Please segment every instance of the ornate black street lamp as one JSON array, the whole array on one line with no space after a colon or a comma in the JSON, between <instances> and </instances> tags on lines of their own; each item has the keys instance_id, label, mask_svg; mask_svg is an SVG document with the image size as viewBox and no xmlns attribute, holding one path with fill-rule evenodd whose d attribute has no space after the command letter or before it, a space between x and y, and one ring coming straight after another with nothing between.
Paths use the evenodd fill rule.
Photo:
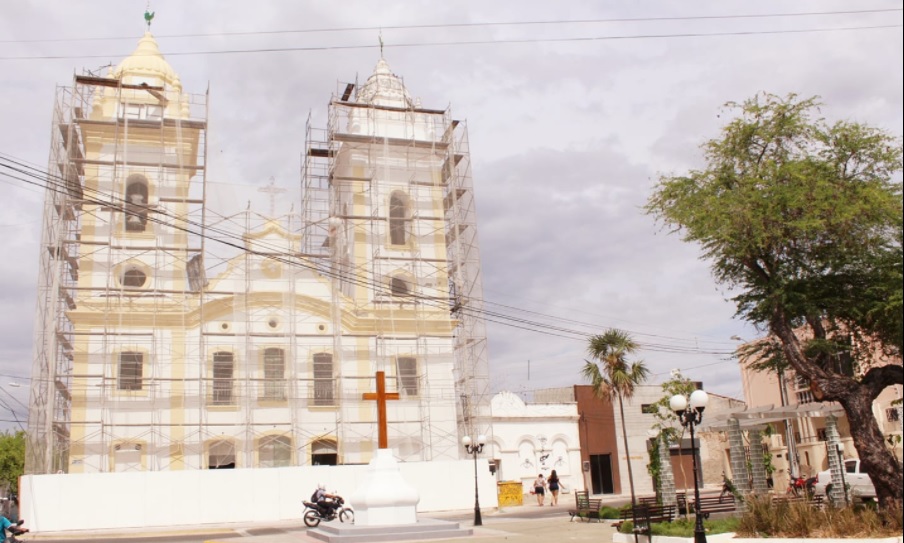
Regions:
<instances>
[{"instance_id":1,"label":"ornate black street lamp","mask_svg":"<svg viewBox=\"0 0 904 543\"><path fill-rule=\"evenodd\" d=\"M688 409L688 399L682 395L674 395L670 400L670 406L683 426L689 429L690 433L692 448L695 500L695 522L694 537L695 543L706 543L705 530L703 524L703 517L700 510L700 501L698 477L697 452L695 449L694 427L702 421L703 412L708 402L708 394L702 390L695 390L690 397L690 409Z\"/></svg>"},{"instance_id":2,"label":"ornate black street lamp","mask_svg":"<svg viewBox=\"0 0 904 543\"><path fill-rule=\"evenodd\" d=\"M478 477L477 456L482 451L486 441L486 435L478 435L476 444L472 444L472 439L468 436L462 437L462 442L467 452L473 456L474 462L475 496L474 521L474 526L482 526L482 520L479 503Z\"/></svg>"}]
</instances>

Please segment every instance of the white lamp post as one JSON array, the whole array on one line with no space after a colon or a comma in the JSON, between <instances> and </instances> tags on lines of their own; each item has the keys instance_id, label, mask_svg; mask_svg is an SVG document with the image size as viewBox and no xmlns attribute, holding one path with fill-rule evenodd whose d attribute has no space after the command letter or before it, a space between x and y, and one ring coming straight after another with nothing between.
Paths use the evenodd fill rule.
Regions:
<instances>
[{"instance_id":1,"label":"white lamp post","mask_svg":"<svg viewBox=\"0 0 904 543\"><path fill-rule=\"evenodd\" d=\"M471 437L467 436L462 437L462 443L468 453L472 455L474 460L475 499L474 518L474 526L482 526L482 520L479 503L477 456L482 451L486 441L486 436L482 434L477 436L477 443L473 445Z\"/></svg>"},{"instance_id":2,"label":"white lamp post","mask_svg":"<svg viewBox=\"0 0 904 543\"><path fill-rule=\"evenodd\" d=\"M708 394L702 390L695 390L690 397L690 409L688 409L688 399L682 395L675 395L670 400L670 407L676 414L682 425L690 430L693 464L695 499L695 526L694 535L695 543L706 543L706 539L702 516L700 510L700 503L697 458L697 451L693 451L695 446L694 427L702 421L702 414L708 402Z\"/></svg>"}]
</instances>

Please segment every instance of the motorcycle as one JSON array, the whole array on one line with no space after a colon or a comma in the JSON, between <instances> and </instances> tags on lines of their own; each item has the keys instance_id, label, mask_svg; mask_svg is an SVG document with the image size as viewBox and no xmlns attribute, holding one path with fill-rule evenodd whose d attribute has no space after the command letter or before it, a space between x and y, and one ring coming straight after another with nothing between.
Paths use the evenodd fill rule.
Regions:
<instances>
[{"instance_id":1,"label":"motorcycle","mask_svg":"<svg viewBox=\"0 0 904 543\"><path fill-rule=\"evenodd\" d=\"M812 493L812 489L813 481L803 478L805 477L792 477L786 492L789 496L799 497L813 494Z\"/></svg>"},{"instance_id":2,"label":"motorcycle","mask_svg":"<svg viewBox=\"0 0 904 543\"><path fill-rule=\"evenodd\" d=\"M306 526L313 528L317 527L322 522L328 522L334 520L338 517L341 523L354 523L354 512L351 506L345 503L345 500L338 496L331 501L339 507L331 508L329 513L325 515L321 512L321 508L315 503L307 500L303 501L305 508L303 515L303 519Z\"/></svg>"},{"instance_id":3,"label":"motorcycle","mask_svg":"<svg viewBox=\"0 0 904 543\"><path fill-rule=\"evenodd\" d=\"M21 527L25 520L21 519L16 523L7 528L10 536L6 539L6 543L22 543L16 536L24 534L30 531L26 528Z\"/></svg>"}]
</instances>

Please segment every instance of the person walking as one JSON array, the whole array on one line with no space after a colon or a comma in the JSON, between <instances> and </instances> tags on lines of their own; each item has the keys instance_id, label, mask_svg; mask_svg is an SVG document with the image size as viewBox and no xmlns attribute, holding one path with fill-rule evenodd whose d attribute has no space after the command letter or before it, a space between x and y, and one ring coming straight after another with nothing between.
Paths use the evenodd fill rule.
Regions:
<instances>
[{"instance_id":1,"label":"person walking","mask_svg":"<svg viewBox=\"0 0 904 543\"><path fill-rule=\"evenodd\" d=\"M560 481L558 476L556 470L552 470L550 475L547 480L550 493L551 497L551 501L550 506L556 506L558 502L558 498L560 487Z\"/></svg>"},{"instance_id":2,"label":"person walking","mask_svg":"<svg viewBox=\"0 0 904 543\"><path fill-rule=\"evenodd\" d=\"M537 497L538 506L542 506L544 505L546 486L547 488L547 483L542 473L540 473L536 479L533 484L534 488L534 492Z\"/></svg>"}]
</instances>

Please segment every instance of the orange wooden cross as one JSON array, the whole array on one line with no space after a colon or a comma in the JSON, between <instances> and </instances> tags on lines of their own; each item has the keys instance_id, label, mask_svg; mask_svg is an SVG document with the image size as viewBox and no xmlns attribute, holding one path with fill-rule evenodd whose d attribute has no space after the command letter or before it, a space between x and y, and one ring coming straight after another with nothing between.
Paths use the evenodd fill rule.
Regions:
<instances>
[{"instance_id":1,"label":"orange wooden cross","mask_svg":"<svg viewBox=\"0 0 904 543\"><path fill-rule=\"evenodd\" d=\"M385 389L385 372L379 370L376 374L376 393L363 393L363 400L377 400L378 432L378 448L383 449L388 448L387 417L386 406L386 400L396 400L400 399L399 393L387 393Z\"/></svg>"}]
</instances>

